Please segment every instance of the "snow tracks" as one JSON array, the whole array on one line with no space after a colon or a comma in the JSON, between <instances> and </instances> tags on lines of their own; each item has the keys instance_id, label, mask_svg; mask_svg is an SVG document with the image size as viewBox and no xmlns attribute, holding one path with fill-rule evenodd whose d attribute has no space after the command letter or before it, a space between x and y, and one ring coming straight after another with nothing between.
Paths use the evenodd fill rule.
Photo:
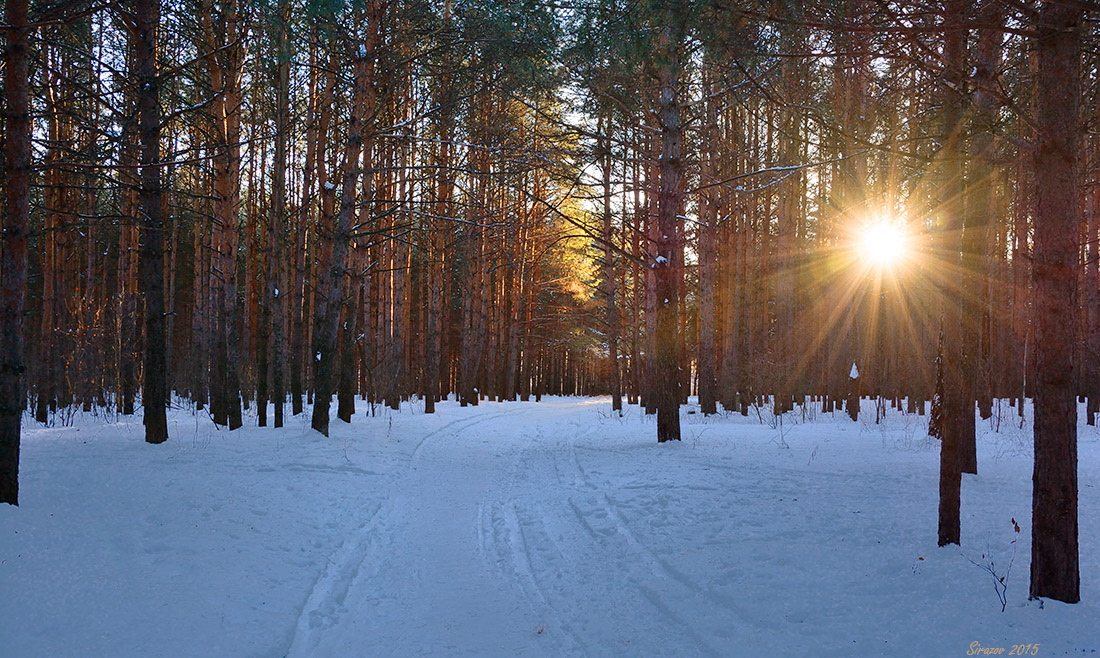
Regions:
<instances>
[{"instance_id":1,"label":"snow tracks","mask_svg":"<svg viewBox=\"0 0 1100 658\"><path fill-rule=\"evenodd\" d=\"M623 425L599 415L598 408L568 400L535 405L487 403L475 408L448 408L434 426L411 422L408 436L397 418L390 434L403 444L407 460L397 464L383 501L350 526L349 536L329 560L303 608L288 656L398 655L579 656L659 655L726 656L759 620L692 573L700 564L678 562L670 533L683 526L681 499L685 489L658 474L674 447L657 446L647 434L636 441L608 440L608 433L622 435Z\"/></svg>"}]
</instances>

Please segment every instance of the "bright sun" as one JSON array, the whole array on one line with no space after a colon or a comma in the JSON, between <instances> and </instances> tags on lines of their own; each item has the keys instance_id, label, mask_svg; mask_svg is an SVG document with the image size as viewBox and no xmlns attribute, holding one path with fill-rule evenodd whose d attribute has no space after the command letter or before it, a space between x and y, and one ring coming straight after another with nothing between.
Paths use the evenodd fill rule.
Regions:
<instances>
[{"instance_id":1,"label":"bright sun","mask_svg":"<svg viewBox=\"0 0 1100 658\"><path fill-rule=\"evenodd\" d=\"M895 223L883 221L866 226L863 230L859 246L862 257L867 261L882 267L889 267L896 264L905 257L907 249L907 237L903 229Z\"/></svg>"}]
</instances>

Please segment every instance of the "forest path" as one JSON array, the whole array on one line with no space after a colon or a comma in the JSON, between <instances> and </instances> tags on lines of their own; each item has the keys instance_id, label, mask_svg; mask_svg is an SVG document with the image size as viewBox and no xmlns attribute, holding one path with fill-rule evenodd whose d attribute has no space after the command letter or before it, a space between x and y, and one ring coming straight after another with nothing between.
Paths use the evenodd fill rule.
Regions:
<instances>
[{"instance_id":1,"label":"forest path","mask_svg":"<svg viewBox=\"0 0 1100 658\"><path fill-rule=\"evenodd\" d=\"M530 655L546 654L546 643L533 644L530 638L539 636L522 589L487 561L485 511L498 507L512 495L524 452L530 448L531 439L515 441L508 418L525 411L525 422L547 422L548 418L530 419L530 406L487 404L451 411L459 417L404 441L413 447L404 466L396 465L384 501L374 513L364 509L367 520L353 527L353 534L333 556L302 611L289 656L385 655L387 647L409 646L410 638L425 637L425 654Z\"/></svg>"},{"instance_id":2,"label":"forest path","mask_svg":"<svg viewBox=\"0 0 1100 658\"><path fill-rule=\"evenodd\" d=\"M477 408L448 409L450 416L401 439L408 448L405 463L391 462L387 489L380 503L362 510L320 576L300 614L289 656L385 655L388 647L420 645L420 655L668 655L719 656L729 650L735 630L760 623L727 596L717 595L676 565L676 556L651 543L678 514L665 478L659 475L664 460L683 447L656 446L644 424L636 425L638 438L625 446L600 439L620 421L597 404L554 401L537 405L483 403ZM616 462L624 468L609 472L605 465Z\"/></svg>"}]
</instances>

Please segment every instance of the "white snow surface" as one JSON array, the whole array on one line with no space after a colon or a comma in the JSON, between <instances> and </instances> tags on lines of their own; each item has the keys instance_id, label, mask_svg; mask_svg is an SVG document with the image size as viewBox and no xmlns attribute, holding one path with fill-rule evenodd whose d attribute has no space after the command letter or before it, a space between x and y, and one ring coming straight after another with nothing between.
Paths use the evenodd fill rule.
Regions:
<instances>
[{"instance_id":1,"label":"white snow surface","mask_svg":"<svg viewBox=\"0 0 1100 658\"><path fill-rule=\"evenodd\" d=\"M963 478L962 546L936 547L938 444L926 438L926 418L889 410L881 425L868 412L855 424L842 413L794 412L779 422L766 411L707 417L684 410L682 443L656 444L654 420L630 405L620 419L607 400L550 398L540 403L440 403L432 416L416 401L395 412L360 405L351 425L333 419L329 439L308 429L308 415L289 417L287 427L218 431L206 414L173 408L168 444L145 445L140 418L74 414L69 426L42 427L28 421L22 446L20 508L0 504L0 656L275 656L964 656L972 648L1039 644L1037 655L1088 654L1100 649L1100 487L1100 433L1081 424L1080 445L1081 604L1029 601L1031 438L1005 403L998 432L979 421L979 474ZM989 564L1002 576L1017 550L1007 582L1007 610L1002 612L990 574L968 561Z\"/></svg>"}]
</instances>

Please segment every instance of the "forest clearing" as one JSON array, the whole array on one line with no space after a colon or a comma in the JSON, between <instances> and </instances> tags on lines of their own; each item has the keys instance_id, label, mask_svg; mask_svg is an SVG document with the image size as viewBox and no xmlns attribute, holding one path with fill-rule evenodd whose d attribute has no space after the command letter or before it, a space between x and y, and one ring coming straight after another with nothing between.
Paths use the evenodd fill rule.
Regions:
<instances>
[{"instance_id":1,"label":"forest clearing","mask_svg":"<svg viewBox=\"0 0 1100 658\"><path fill-rule=\"evenodd\" d=\"M28 430L24 466L27 503L0 507L0 643L6 656L456 656L742 656L965 655L975 641L985 648L1037 644L1037 655L1090 655L1100 647L1094 624L1100 613L1100 517L1082 514L1082 600L1078 605L1028 600L1031 429L1003 421L998 432L979 422L978 447L983 471L964 480L962 546L936 547L937 442L927 439L925 418L890 410L882 422L853 422L843 413L788 418L777 428L768 414L701 416L695 403L685 408L683 442L652 442L653 420L631 406L618 418L605 398L548 398L539 403L440 404L432 416L415 403L371 417L362 403L354 425L336 424L328 440L297 419L278 430L219 431L207 416L171 410L172 442L162 451L143 447L139 421L78 416L70 426ZM1100 430L1081 426L1082 509L1100 507ZM1006 580L1004 612L986 564Z\"/></svg>"}]
</instances>

